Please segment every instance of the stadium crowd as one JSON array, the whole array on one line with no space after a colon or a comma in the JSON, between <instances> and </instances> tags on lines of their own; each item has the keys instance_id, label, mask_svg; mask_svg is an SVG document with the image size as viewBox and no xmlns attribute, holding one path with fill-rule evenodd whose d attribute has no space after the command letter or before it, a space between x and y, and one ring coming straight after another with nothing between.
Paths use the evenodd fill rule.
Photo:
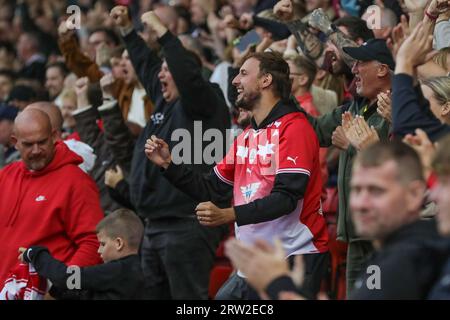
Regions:
<instances>
[{"instance_id":1,"label":"stadium crowd","mask_svg":"<svg viewBox=\"0 0 450 320\"><path fill-rule=\"evenodd\" d=\"M318 299L450 299L450 0L73 0L0 0L0 285L0 300L66 299L289 300Z\"/></svg>"}]
</instances>

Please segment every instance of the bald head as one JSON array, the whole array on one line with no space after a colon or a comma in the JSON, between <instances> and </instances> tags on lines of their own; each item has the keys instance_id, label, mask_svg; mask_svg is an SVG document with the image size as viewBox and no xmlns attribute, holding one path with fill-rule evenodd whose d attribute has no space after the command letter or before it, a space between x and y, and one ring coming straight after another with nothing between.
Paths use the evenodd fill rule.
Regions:
<instances>
[{"instance_id":1,"label":"bald head","mask_svg":"<svg viewBox=\"0 0 450 320\"><path fill-rule=\"evenodd\" d=\"M51 134L52 130L51 122L49 116L44 112L40 110L36 109L29 109L27 108L17 116L14 123L14 134L19 135L23 131L33 131L38 129Z\"/></svg>"},{"instance_id":2,"label":"bald head","mask_svg":"<svg viewBox=\"0 0 450 320\"><path fill-rule=\"evenodd\" d=\"M31 104L27 106L25 110L33 110L31 109L39 110L47 114L50 119L50 124L51 122L52 129L56 131L58 135L59 138L60 136L62 131L63 123L63 117L61 111L58 106L51 102L44 101L40 101Z\"/></svg>"},{"instance_id":3,"label":"bald head","mask_svg":"<svg viewBox=\"0 0 450 320\"><path fill-rule=\"evenodd\" d=\"M49 116L44 112L40 110L31 108L32 109L27 108L15 118L12 140L20 154L23 161L29 170L38 171L43 169L54 159L56 135L52 127Z\"/></svg>"}]
</instances>

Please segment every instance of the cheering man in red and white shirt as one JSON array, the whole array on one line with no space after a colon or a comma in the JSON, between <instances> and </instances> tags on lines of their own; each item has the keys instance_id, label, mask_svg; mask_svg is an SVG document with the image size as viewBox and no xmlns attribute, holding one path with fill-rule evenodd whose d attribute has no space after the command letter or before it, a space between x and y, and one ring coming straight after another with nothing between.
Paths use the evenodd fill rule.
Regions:
<instances>
[{"instance_id":1,"label":"cheering man in red and white shirt","mask_svg":"<svg viewBox=\"0 0 450 320\"><path fill-rule=\"evenodd\" d=\"M316 135L303 112L299 110L290 98L291 83L289 79L289 66L278 53L265 52L252 54L247 58L233 82L238 92L236 106L252 111L253 116L250 126L239 135L223 160L215 166L209 177L197 174L182 164L178 165L173 162L167 143L153 135L147 142L145 151L149 159L165 169L164 175L177 187L201 202L196 209L197 218L202 225L213 226L235 222L236 237L245 243L251 244L257 239L263 239L270 242L279 237L289 260L298 255L303 255L306 266L306 273L303 289L315 296L319 289L321 280L328 264L328 236L325 221L321 213L321 180L319 158L319 143ZM218 292L216 299L243 299L256 298L255 293L245 282L245 276L239 272L227 281Z\"/></svg>"}]
</instances>

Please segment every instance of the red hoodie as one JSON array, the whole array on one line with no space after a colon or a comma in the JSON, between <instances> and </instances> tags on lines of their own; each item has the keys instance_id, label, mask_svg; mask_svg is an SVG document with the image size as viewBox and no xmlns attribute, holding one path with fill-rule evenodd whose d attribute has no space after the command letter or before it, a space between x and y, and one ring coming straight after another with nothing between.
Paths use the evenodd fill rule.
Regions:
<instances>
[{"instance_id":1,"label":"red hoodie","mask_svg":"<svg viewBox=\"0 0 450 320\"><path fill-rule=\"evenodd\" d=\"M28 247L32 245L39 245L46 246L54 257L69 265L87 266L102 263L97 251L99 246L95 231L96 225L104 216L100 206L98 190L93 180L77 166L83 162L82 158L73 152L62 142L57 142L55 146L55 156L48 166L42 170L33 172L27 169L25 164L21 161L10 164L0 171L0 284L3 284L8 273L12 269L18 264L18 247Z\"/></svg>"}]
</instances>

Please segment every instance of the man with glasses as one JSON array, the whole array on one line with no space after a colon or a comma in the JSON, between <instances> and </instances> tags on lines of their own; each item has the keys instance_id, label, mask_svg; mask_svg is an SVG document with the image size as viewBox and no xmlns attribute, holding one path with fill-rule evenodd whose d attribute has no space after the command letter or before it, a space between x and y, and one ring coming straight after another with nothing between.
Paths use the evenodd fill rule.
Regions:
<instances>
[{"instance_id":1,"label":"man with glasses","mask_svg":"<svg viewBox=\"0 0 450 320\"><path fill-rule=\"evenodd\" d=\"M290 71L290 77L292 84L291 93L297 100L305 111L309 113L312 116L317 117L321 115L321 114L313 100L312 89L313 83L317 73L317 67L313 61L302 55L294 55L286 58ZM322 181L322 194L321 198L324 202L326 198L326 188L328 180L327 153L328 148L320 148L319 153L319 158Z\"/></svg>"}]
</instances>

